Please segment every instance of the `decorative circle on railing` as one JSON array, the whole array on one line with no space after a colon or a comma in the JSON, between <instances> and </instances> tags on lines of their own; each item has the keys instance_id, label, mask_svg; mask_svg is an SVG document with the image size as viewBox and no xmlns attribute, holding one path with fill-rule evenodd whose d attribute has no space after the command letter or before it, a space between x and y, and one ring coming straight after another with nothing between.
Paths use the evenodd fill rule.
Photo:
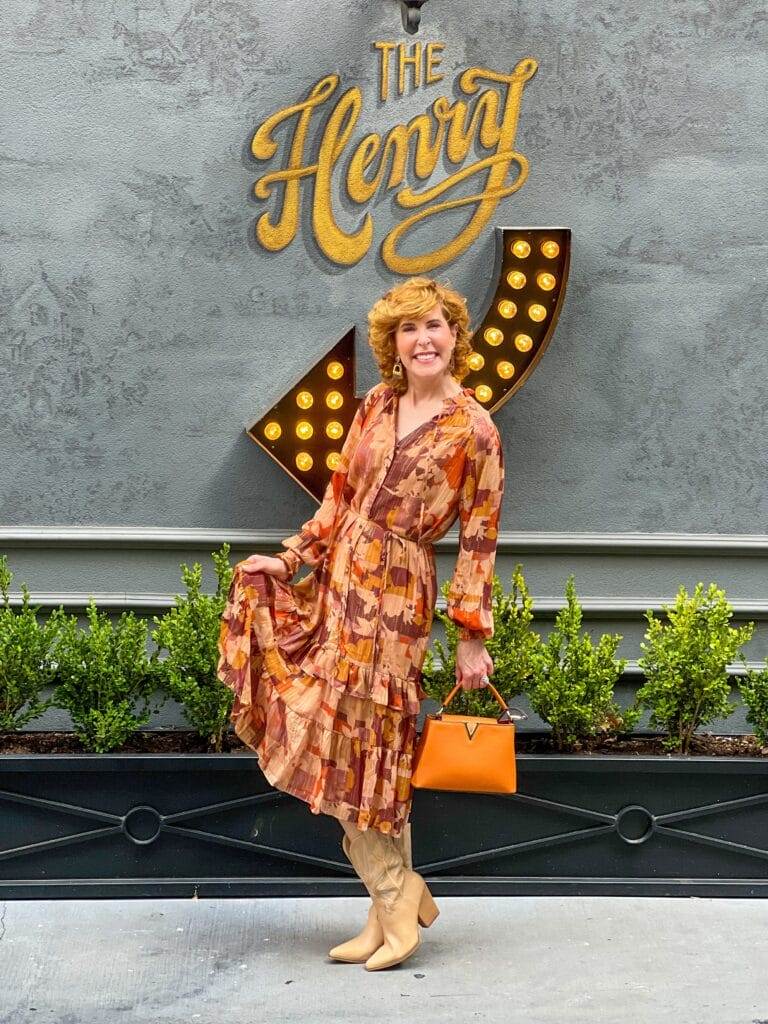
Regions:
<instances>
[{"instance_id":1,"label":"decorative circle on railing","mask_svg":"<svg viewBox=\"0 0 768 1024\"><path fill-rule=\"evenodd\" d=\"M627 843L635 845L645 842L653 834L655 825L653 814L646 808L641 805L627 805L616 815L616 830L620 838Z\"/></svg>"},{"instance_id":2,"label":"decorative circle on railing","mask_svg":"<svg viewBox=\"0 0 768 1024\"><path fill-rule=\"evenodd\" d=\"M137 845L146 845L155 841L160 834L162 822L162 816L156 808L148 805L137 805L129 810L123 818L122 829L127 838Z\"/></svg>"}]
</instances>

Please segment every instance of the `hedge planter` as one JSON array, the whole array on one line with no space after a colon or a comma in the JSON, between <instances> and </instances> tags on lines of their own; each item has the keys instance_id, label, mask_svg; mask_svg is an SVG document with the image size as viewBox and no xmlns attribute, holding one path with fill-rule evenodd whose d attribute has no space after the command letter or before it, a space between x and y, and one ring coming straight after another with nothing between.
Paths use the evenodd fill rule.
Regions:
<instances>
[{"instance_id":1,"label":"hedge planter","mask_svg":"<svg viewBox=\"0 0 768 1024\"><path fill-rule=\"evenodd\" d=\"M363 895L363 889L340 850L341 828L332 818L312 815L304 803L270 788L253 752L233 754L0 755L0 899L59 898ZM720 896L759 897L768 895L768 759L734 757L519 754L517 794L502 797L416 791L412 818L415 866L426 875L435 894Z\"/></svg>"}]
</instances>

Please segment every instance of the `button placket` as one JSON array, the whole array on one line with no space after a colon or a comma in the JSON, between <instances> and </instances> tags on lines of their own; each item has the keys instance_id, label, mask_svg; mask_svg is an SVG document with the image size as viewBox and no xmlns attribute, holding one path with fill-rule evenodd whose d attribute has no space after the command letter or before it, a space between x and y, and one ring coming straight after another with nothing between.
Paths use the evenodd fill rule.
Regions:
<instances>
[{"instance_id":1,"label":"button placket","mask_svg":"<svg viewBox=\"0 0 768 1024\"><path fill-rule=\"evenodd\" d=\"M384 557L384 564L382 574L381 586L378 597L379 599L378 614L376 620L372 658L372 664L375 668L377 664L378 643L381 627L383 599L386 590L389 572L391 545L395 537L405 548L405 540L398 535L389 531L385 534L383 542L385 550Z\"/></svg>"},{"instance_id":2,"label":"button placket","mask_svg":"<svg viewBox=\"0 0 768 1024\"><path fill-rule=\"evenodd\" d=\"M372 491L372 496L368 501L365 510L366 517L372 518L370 514L388 477L396 456L396 451L394 448L388 455L377 485Z\"/></svg>"}]
</instances>

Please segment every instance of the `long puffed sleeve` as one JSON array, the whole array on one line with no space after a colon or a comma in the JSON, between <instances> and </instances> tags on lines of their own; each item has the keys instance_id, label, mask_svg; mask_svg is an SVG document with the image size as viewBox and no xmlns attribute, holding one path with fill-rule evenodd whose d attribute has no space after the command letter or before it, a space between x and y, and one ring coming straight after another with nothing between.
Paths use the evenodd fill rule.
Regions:
<instances>
[{"instance_id":1,"label":"long puffed sleeve","mask_svg":"<svg viewBox=\"0 0 768 1024\"><path fill-rule=\"evenodd\" d=\"M501 440L494 424L489 422L472 434L469 440L459 506L460 530L460 548L447 599L447 615L458 627L459 640L491 638L494 632L492 605L492 588L500 515L504 486L504 461Z\"/></svg>"},{"instance_id":2,"label":"long puffed sleeve","mask_svg":"<svg viewBox=\"0 0 768 1024\"><path fill-rule=\"evenodd\" d=\"M339 464L330 477L321 503L315 515L302 526L298 533L282 541L282 546L287 549L273 556L281 559L293 575L303 562L312 567L320 565L325 556L333 529L338 507L346 480L350 463L359 442L370 399L372 388L360 402L341 450Z\"/></svg>"}]
</instances>

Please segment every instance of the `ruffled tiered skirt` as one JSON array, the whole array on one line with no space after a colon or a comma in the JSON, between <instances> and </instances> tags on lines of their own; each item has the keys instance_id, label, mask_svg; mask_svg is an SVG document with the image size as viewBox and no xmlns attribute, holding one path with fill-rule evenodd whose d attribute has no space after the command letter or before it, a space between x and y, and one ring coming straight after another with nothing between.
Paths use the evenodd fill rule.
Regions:
<instances>
[{"instance_id":1,"label":"ruffled tiered skirt","mask_svg":"<svg viewBox=\"0 0 768 1024\"><path fill-rule=\"evenodd\" d=\"M235 694L231 718L237 736L258 754L260 768L271 785L306 802L313 814L325 813L356 825L399 836L408 820L412 796L411 779L420 698L425 696L415 671L401 677L375 663L364 664L342 655L330 625L328 599L334 588L319 584L315 572L294 584L262 572L247 572L237 565L221 623L218 676Z\"/></svg>"}]
</instances>

